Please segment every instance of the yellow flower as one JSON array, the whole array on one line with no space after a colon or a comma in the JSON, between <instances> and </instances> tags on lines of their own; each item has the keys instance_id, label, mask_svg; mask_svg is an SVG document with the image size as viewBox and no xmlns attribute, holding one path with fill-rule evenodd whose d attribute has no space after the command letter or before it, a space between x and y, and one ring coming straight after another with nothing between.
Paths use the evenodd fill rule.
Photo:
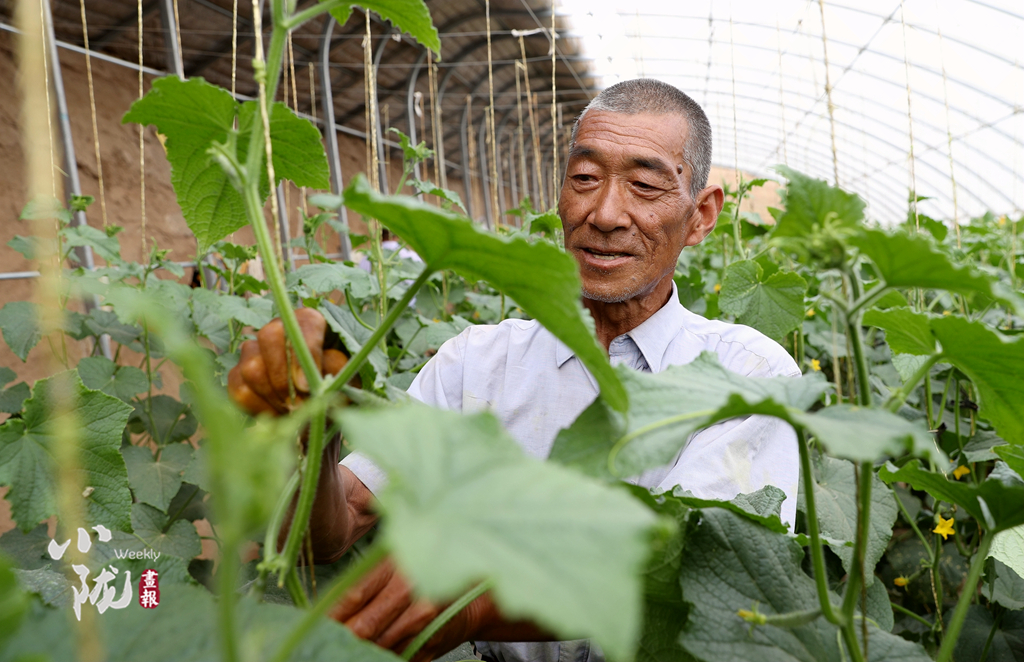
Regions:
<instances>
[{"instance_id":1,"label":"yellow flower","mask_svg":"<svg viewBox=\"0 0 1024 662\"><path fill-rule=\"evenodd\" d=\"M718 283L717 282L714 286L714 292L717 293L715 294L720 293L722 285Z\"/></svg>"},{"instance_id":2,"label":"yellow flower","mask_svg":"<svg viewBox=\"0 0 1024 662\"><path fill-rule=\"evenodd\" d=\"M766 619L765 615L758 612L755 607L754 611L744 609L738 610L737 615L745 621L754 625L763 625L766 623Z\"/></svg>"},{"instance_id":3,"label":"yellow flower","mask_svg":"<svg viewBox=\"0 0 1024 662\"><path fill-rule=\"evenodd\" d=\"M954 477L958 480L971 472L970 468L966 465L962 465L955 468L953 472Z\"/></svg>"},{"instance_id":4,"label":"yellow flower","mask_svg":"<svg viewBox=\"0 0 1024 662\"><path fill-rule=\"evenodd\" d=\"M815 314L815 310L812 308L807 310L805 314L807 318L808 317L813 317Z\"/></svg>"},{"instance_id":5,"label":"yellow flower","mask_svg":"<svg viewBox=\"0 0 1024 662\"><path fill-rule=\"evenodd\" d=\"M1004 216L1002 216L998 219L998 223L1000 226L1004 226L1007 222L1007 218L1004 214Z\"/></svg>"},{"instance_id":6,"label":"yellow flower","mask_svg":"<svg viewBox=\"0 0 1024 662\"><path fill-rule=\"evenodd\" d=\"M947 520L941 517L941 514L939 517L939 524L933 530L933 532L943 536L943 539L946 540L948 535L955 535L953 524L954 520L951 518Z\"/></svg>"},{"instance_id":7,"label":"yellow flower","mask_svg":"<svg viewBox=\"0 0 1024 662\"><path fill-rule=\"evenodd\" d=\"M951 315L951 311L947 310L944 310L942 314L944 315L942 316L947 316Z\"/></svg>"},{"instance_id":8,"label":"yellow flower","mask_svg":"<svg viewBox=\"0 0 1024 662\"><path fill-rule=\"evenodd\" d=\"M901 576L894 579L894 584L898 587L906 587L909 582L907 578L903 576Z\"/></svg>"},{"instance_id":9,"label":"yellow flower","mask_svg":"<svg viewBox=\"0 0 1024 662\"><path fill-rule=\"evenodd\" d=\"M822 369L821 368L820 361L817 359L812 359L811 362L811 367L813 371L818 372Z\"/></svg>"}]
</instances>

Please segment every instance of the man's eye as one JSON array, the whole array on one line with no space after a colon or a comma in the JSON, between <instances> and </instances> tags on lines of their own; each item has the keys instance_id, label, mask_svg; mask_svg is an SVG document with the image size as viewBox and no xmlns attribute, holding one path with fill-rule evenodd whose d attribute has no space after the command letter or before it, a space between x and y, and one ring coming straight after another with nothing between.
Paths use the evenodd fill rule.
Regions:
<instances>
[{"instance_id":1,"label":"man's eye","mask_svg":"<svg viewBox=\"0 0 1024 662\"><path fill-rule=\"evenodd\" d=\"M595 179L591 175L583 174L578 174L573 177L573 179L579 182L583 183L592 181Z\"/></svg>"},{"instance_id":2,"label":"man's eye","mask_svg":"<svg viewBox=\"0 0 1024 662\"><path fill-rule=\"evenodd\" d=\"M635 181L633 185L642 190L655 190L655 187L641 181Z\"/></svg>"}]
</instances>

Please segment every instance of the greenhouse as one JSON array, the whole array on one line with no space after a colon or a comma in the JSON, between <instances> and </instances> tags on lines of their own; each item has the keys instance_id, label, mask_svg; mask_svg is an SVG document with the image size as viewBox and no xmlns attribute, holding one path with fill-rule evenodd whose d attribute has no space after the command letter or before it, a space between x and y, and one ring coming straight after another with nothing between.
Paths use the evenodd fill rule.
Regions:
<instances>
[{"instance_id":1,"label":"greenhouse","mask_svg":"<svg viewBox=\"0 0 1024 662\"><path fill-rule=\"evenodd\" d=\"M1017 662L1024 660L1024 178L1024 6L1010 0L614 2L610 0L11 0L0 5L0 153L6 165L0 188L0 334L0 660L266 660L578 662L870 661Z\"/></svg>"}]
</instances>

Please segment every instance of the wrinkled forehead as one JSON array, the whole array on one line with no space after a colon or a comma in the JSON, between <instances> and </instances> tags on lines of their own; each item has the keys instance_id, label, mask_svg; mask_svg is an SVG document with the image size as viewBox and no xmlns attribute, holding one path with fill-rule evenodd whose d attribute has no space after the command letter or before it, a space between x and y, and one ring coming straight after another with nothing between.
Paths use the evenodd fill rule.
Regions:
<instances>
[{"instance_id":1,"label":"wrinkled forehead","mask_svg":"<svg viewBox=\"0 0 1024 662\"><path fill-rule=\"evenodd\" d=\"M590 110L581 117L575 129L572 154L590 154L611 150L634 153L649 152L675 163L684 163L689 132L686 118L678 114L626 113L601 110Z\"/></svg>"}]
</instances>

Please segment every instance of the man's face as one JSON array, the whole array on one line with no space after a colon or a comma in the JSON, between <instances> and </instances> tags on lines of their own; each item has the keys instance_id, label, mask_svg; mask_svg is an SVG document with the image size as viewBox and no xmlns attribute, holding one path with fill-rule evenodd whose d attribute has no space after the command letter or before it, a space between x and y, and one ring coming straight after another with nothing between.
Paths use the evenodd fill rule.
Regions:
<instances>
[{"instance_id":1,"label":"man's face","mask_svg":"<svg viewBox=\"0 0 1024 662\"><path fill-rule=\"evenodd\" d=\"M632 115L592 110L581 121L570 157L559 200L559 211L563 224L566 248L579 261L584 297L605 302L620 302L650 294L665 277L672 274L682 247L699 243L710 229L699 222L698 206L689 194L689 167L684 164L684 147L688 134L687 120L676 115Z\"/></svg>"}]
</instances>

